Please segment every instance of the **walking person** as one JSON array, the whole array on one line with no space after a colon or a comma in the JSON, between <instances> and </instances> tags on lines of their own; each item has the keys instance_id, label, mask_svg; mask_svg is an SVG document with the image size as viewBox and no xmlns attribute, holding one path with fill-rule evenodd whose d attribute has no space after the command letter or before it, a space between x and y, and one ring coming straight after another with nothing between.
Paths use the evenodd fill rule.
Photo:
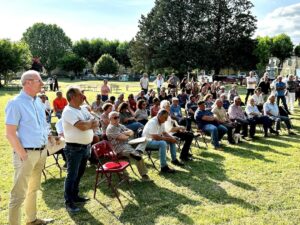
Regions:
<instances>
[{"instance_id":1,"label":"walking person","mask_svg":"<svg viewBox=\"0 0 300 225\"><path fill-rule=\"evenodd\" d=\"M48 140L48 133L45 110L42 101L37 96L44 84L38 72L31 70L24 72L21 78L21 83L23 87L20 93L12 100L8 104L6 108L6 136L13 150L13 163L15 171L13 185L10 196L9 209L9 225L20 225L25 223L21 223L21 207L24 201L26 222L27 225L35 224L36 225L46 224L46 220L37 219L37 192L40 188L41 180L41 174L44 167L47 155L46 147Z\"/></svg>"},{"instance_id":2,"label":"walking person","mask_svg":"<svg viewBox=\"0 0 300 225\"><path fill-rule=\"evenodd\" d=\"M92 115L88 111L86 107L81 107L84 100L83 95L80 89L76 87L71 87L66 94L67 99L69 103L65 108L63 112L62 117L65 141L66 141L66 146L64 150L67 160L67 175L65 180L64 193L65 202L67 211L74 213L81 210L74 204L77 203L82 203L87 201L90 199L83 197L79 197L79 184L82 177L85 171L87 161L90 155L90 145L93 140L94 133L93 130L99 128L99 121L94 119Z\"/></svg>"},{"instance_id":3,"label":"walking person","mask_svg":"<svg viewBox=\"0 0 300 225\"><path fill-rule=\"evenodd\" d=\"M247 104L248 98L248 97L253 95L254 93L254 89L255 91L257 81L255 76L254 71L250 71L249 75L246 79L247 87L247 91L245 100L245 104Z\"/></svg>"}]
</instances>

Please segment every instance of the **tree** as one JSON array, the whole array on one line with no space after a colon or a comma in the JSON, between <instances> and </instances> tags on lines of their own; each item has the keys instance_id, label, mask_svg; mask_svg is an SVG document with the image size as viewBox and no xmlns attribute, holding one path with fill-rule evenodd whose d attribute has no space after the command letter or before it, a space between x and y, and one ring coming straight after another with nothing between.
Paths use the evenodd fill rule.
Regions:
<instances>
[{"instance_id":1,"label":"tree","mask_svg":"<svg viewBox=\"0 0 300 225\"><path fill-rule=\"evenodd\" d=\"M278 58L280 61L279 68L283 68L282 67L284 60L292 56L293 50L293 44L290 37L288 35L284 34L280 34L272 38L273 41L271 49L271 52L273 56Z\"/></svg>"},{"instance_id":2,"label":"tree","mask_svg":"<svg viewBox=\"0 0 300 225\"><path fill-rule=\"evenodd\" d=\"M103 54L98 60L95 64L94 67L94 73L105 74L113 74L117 73L119 65L118 64L118 63L111 55L107 54Z\"/></svg>"},{"instance_id":3,"label":"tree","mask_svg":"<svg viewBox=\"0 0 300 225\"><path fill-rule=\"evenodd\" d=\"M55 69L58 64L59 59L63 57L66 53L66 52L71 50L72 43L69 37L68 38L61 28L54 24L35 23L32 27L29 27L23 35L23 39L29 46L31 52L34 57L39 57L46 70L51 73L51 70Z\"/></svg>"},{"instance_id":4,"label":"tree","mask_svg":"<svg viewBox=\"0 0 300 225\"><path fill-rule=\"evenodd\" d=\"M300 57L300 44L296 46L294 50L295 56Z\"/></svg>"},{"instance_id":5,"label":"tree","mask_svg":"<svg viewBox=\"0 0 300 225\"><path fill-rule=\"evenodd\" d=\"M131 44L130 51L131 60L133 67L139 67L144 63L146 69L157 69L170 67L182 74L189 69L200 67L209 68L214 68L217 72L224 66L230 66L238 62L233 61L237 58L231 54L233 50L238 52L237 48L233 49L237 43L244 42L252 36L255 30L255 17L251 15L251 9L254 5L248 0L199 0L176 1L174 0L157 0L154 7L147 16L142 16L139 22L139 30ZM146 51L147 57L142 56Z\"/></svg>"},{"instance_id":6,"label":"tree","mask_svg":"<svg viewBox=\"0 0 300 225\"><path fill-rule=\"evenodd\" d=\"M31 62L32 56L30 52L29 48L27 44L23 42L10 42L10 41L6 39L2 39L0 42L0 75L3 75L4 80L5 84L6 84L12 74L12 72L16 72L23 69L29 69L31 65ZM1 79L2 76L0 76L0 87L2 86Z\"/></svg>"},{"instance_id":7,"label":"tree","mask_svg":"<svg viewBox=\"0 0 300 225\"><path fill-rule=\"evenodd\" d=\"M259 37L255 40L257 40L257 43L254 53L258 59L258 64L256 65L257 69L261 72L265 71L265 69L271 56L272 40L273 39L267 36L265 37Z\"/></svg>"},{"instance_id":8,"label":"tree","mask_svg":"<svg viewBox=\"0 0 300 225\"><path fill-rule=\"evenodd\" d=\"M124 65L126 67L130 67L131 65L128 54L129 44L128 42L122 42L124 43L120 42L116 50L116 56L117 54L116 58L120 64Z\"/></svg>"},{"instance_id":9,"label":"tree","mask_svg":"<svg viewBox=\"0 0 300 225\"><path fill-rule=\"evenodd\" d=\"M68 71L73 71L75 74L77 76L79 72L83 71L87 63L86 60L80 57L73 53L67 53L66 55L59 60L59 65L63 70Z\"/></svg>"}]
</instances>

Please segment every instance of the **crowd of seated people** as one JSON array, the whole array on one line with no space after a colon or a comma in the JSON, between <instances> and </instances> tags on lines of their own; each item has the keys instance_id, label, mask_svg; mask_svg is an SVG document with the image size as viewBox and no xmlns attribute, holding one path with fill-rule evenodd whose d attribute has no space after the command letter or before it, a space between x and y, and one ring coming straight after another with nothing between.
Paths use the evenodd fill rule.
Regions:
<instances>
[{"instance_id":1,"label":"crowd of seated people","mask_svg":"<svg viewBox=\"0 0 300 225\"><path fill-rule=\"evenodd\" d=\"M238 143L237 136L249 140L255 138L257 124L262 126L265 138L271 135L279 135L282 120L286 125L288 134L293 135L291 120L289 114L282 91L289 87L290 92L296 91L300 83L294 84L289 76L289 83L283 85L280 76L274 88L280 95L269 95L266 101L266 96L271 90L267 75L266 73L251 97L249 95L249 101L243 106L237 85L234 84L226 90L226 86L221 82L215 81L211 83L204 80L198 82L184 78L180 83L172 76L165 85L161 79L157 92L149 88L141 90L137 93L131 93L127 96L122 93L116 97L110 94L110 88L107 80L100 92L106 95L97 94L91 105L84 103L94 116L100 120L100 130L95 132L96 140L109 139L115 146L117 153L121 152L120 146L128 146L126 141L130 138L138 137L139 130L143 130L143 136L147 137L147 143L141 147L141 153L136 153L134 147L128 150L129 156L133 150L135 159L138 163L140 174L147 180L147 173L139 159L143 152L145 147L157 147L160 153L161 171L173 173L175 171L166 164L166 151L169 145L173 165L182 166L184 161L192 160L190 149L194 137L193 132L200 131L211 136L211 141L214 148L219 150L223 149L221 141L226 134L228 143L233 145ZM55 115L59 118L66 103L62 92L58 92L53 104ZM40 97L45 105L45 112L49 115L52 111L46 95L42 93ZM175 156L178 141L181 139L182 147L179 159ZM278 105L279 100L283 103L283 107ZM128 155L123 150L122 154ZM118 137L119 132L123 135Z\"/></svg>"}]
</instances>

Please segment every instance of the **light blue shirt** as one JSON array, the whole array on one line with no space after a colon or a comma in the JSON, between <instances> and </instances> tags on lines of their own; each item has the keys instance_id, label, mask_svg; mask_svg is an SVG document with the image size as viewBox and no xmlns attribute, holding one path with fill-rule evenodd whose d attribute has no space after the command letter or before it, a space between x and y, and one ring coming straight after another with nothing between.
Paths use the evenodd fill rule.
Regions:
<instances>
[{"instance_id":1,"label":"light blue shirt","mask_svg":"<svg viewBox=\"0 0 300 225\"><path fill-rule=\"evenodd\" d=\"M269 102L265 102L267 103L264 103L263 107L264 115L268 115L267 113L268 111L271 115L272 113L272 116L278 116L279 114L279 109L276 103L273 104Z\"/></svg>"},{"instance_id":2,"label":"light blue shirt","mask_svg":"<svg viewBox=\"0 0 300 225\"><path fill-rule=\"evenodd\" d=\"M33 98L21 90L20 94L10 101L9 101L5 110L6 114L6 125L17 125L17 136L21 143L24 148L37 148L47 144L49 131L48 129L45 112L45 108L40 98L38 97Z\"/></svg>"},{"instance_id":3,"label":"light blue shirt","mask_svg":"<svg viewBox=\"0 0 300 225\"><path fill-rule=\"evenodd\" d=\"M180 105L175 106L175 105L172 104L170 108L170 111L173 116L180 118L182 117L181 109Z\"/></svg>"}]
</instances>

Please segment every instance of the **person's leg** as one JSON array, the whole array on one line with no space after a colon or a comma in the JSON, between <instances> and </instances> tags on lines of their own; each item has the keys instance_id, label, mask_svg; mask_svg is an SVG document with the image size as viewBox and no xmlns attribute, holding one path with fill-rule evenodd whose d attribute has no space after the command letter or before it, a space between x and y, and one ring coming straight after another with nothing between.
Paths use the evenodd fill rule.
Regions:
<instances>
[{"instance_id":1,"label":"person's leg","mask_svg":"<svg viewBox=\"0 0 300 225\"><path fill-rule=\"evenodd\" d=\"M233 137L233 129L234 127L232 125L228 124L223 124L227 129L227 139L230 144L235 144Z\"/></svg>"},{"instance_id":2,"label":"person's leg","mask_svg":"<svg viewBox=\"0 0 300 225\"><path fill-rule=\"evenodd\" d=\"M294 111L294 107L295 97L295 93L291 93L290 91L289 96L290 110L293 111Z\"/></svg>"},{"instance_id":3,"label":"person's leg","mask_svg":"<svg viewBox=\"0 0 300 225\"><path fill-rule=\"evenodd\" d=\"M13 153L13 164L15 172L14 175L14 181L12 189L10 195L9 210L8 208L9 214L8 218L9 220L9 224L17 225L21 225L21 207L26 197L27 192L28 188L28 184L30 180L32 172L37 161L38 161L37 154L32 154L35 152L31 151L28 151L28 156L27 160L23 161L20 158L17 153Z\"/></svg>"},{"instance_id":4,"label":"person's leg","mask_svg":"<svg viewBox=\"0 0 300 225\"><path fill-rule=\"evenodd\" d=\"M166 142L161 140L161 141L152 140L147 143L147 148L158 149L159 149L160 163L161 167L163 167L167 166L166 158L166 154L167 144Z\"/></svg>"},{"instance_id":5,"label":"person's leg","mask_svg":"<svg viewBox=\"0 0 300 225\"><path fill-rule=\"evenodd\" d=\"M245 104L247 104L248 98L251 92L251 89L247 89L247 91L245 99Z\"/></svg>"},{"instance_id":6,"label":"person's leg","mask_svg":"<svg viewBox=\"0 0 300 225\"><path fill-rule=\"evenodd\" d=\"M125 126L127 127L127 128L135 132L136 131L140 128L145 126L144 125L138 122L135 122L131 123Z\"/></svg>"},{"instance_id":7,"label":"person's leg","mask_svg":"<svg viewBox=\"0 0 300 225\"><path fill-rule=\"evenodd\" d=\"M174 161L177 159L176 156L176 144L174 143L168 143L170 147L171 158L173 162Z\"/></svg>"},{"instance_id":8,"label":"person's leg","mask_svg":"<svg viewBox=\"0 0 300 225\"><path fill-rule=\"evenodd\" d=\"M90 147L86 148L82 148L80 151L80 155L78 155L78 158L80 158L78 172L77 176L74 183L73 191L72 196L73 194L73 199L75 199L79 197L79 187L80 181L85 171L88 158L89 158L89 149Z\"/></svg>"},{"instance_id":9,"label":"person's leg","mask_svg":"<svg viewBox=\"0 0 300 225\"><path fill-rule=\"evenodd\" d=\"M217 127L211 124L208 124L203 127L203 131L206 133L209 133L211 135L211 139L212 143L216 148L219 147L218 134L218 132Z\"/></svg>"},{"instance_id":10,"label":"person's leg","mask_svg":"<svg viewBox=\"0 0 300 225\"><path fill-rule=\"evenodd\" d=\"M42 151L37 151L31 152L36 155L37 162L34 166L28 185L28 189L26 198L24 204L25 207L26 221L29 222L35 221L37 219L36 214L37 216L37 209L36 205L37 201L37 193L40 188L42 171L45 165L47 154L47 150L45 149Z\"/></svg>"},{"instance_id":11,"label":"person's leg","mask_svg":"<svg viewBox=\"0 0 300 225\"><path fill-rule=\"evenodd\" d=\"M179 137L184 143L184 144L181 150L180 158L186 159L187 157L188 159L188 155L190 148L191 144L193 140L194 136L192 133L188 132L178 132L174 134L174 136Z\"/></svg>"},{"instance_id":12,"label":"person's leg","mask_svg":"<svg viewBox=\"0 0 300 225\"><path fill-rule=\"evenodd\" d=\"M291 114L290 113L288 109L288 107L286 103L286 100L285 96L281 96L281 98L284 108L287 112L287 113Z\"/></svg>"},{"instance_id":13,"label":"person's leg","mask_svg":"<svg viewBox=\"0 0 300 225\"><path fill-rule=\"evenodd\" d=\"M237 122L241 125L242 129L242 135L243 137L247 137L248 135L248 121L243 119L237 119Z\"/></svg>"},{"instance_id":14,"label":"person's leg","mask_svg":"<svg viewBox=\"0 0 300 225\"><path fill-rule=\"evenodd\" d=\"M218 132L218 140L220 141L224 135L228 132L228 130L225 126L221 125L220 124L217 128Z\"/></svg>"},{"instance_id":15,"label":"person's leg","mask_svg":"<svg viewBox=\"0 0 300 225\"><path fill-rule=\"evenodd\" d=\"M250 136L252 139L255 135L256 127L256 120L254 119L248 119L248 123L250 127L250 132L249 130Z\"/></svg>"},{"instance_id":16,"label":"person's leg","mask_svg":"<svg viewBox=\"0 0 300 225\"><path fill-rule=\"evenodd\" d=\"M64 193L65 203L68 204L74 203L73 195L74 191L75 183L78 176L78 173L79 169L82 159L82 155L78 154L78 149L75 148L67 145L66 146L64 150L67 160L67 175L65 179L64 189Z\"/></svg>"},{"instance_id":17,"label":"person's leg","mask_svg":"<svg viewBox=\"0 0 300 225\"><path fill-rule=\"evenodd\" d=\"M283 123L285 123L288 130L292 129L291 128L291 126L290 119L288 117L284 116L279 116L280 120L283 121L285 122Z\"/></svg>"}]
</instances>

